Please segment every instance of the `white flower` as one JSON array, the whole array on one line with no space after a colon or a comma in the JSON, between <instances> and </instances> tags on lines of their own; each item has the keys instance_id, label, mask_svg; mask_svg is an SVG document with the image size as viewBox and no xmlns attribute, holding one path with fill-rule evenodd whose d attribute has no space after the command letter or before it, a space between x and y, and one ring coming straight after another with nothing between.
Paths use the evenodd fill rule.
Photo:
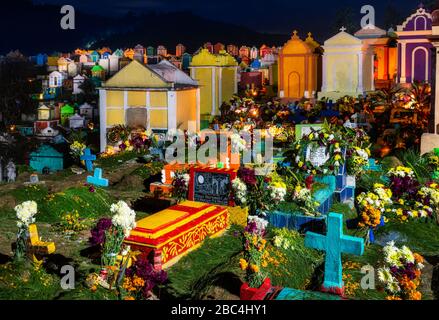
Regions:
<instances>
[{"instance_id":1,"label":"white flower","mask_svg":"<svg viewBox=\"0 0 439 320\"><path fill-rule=\"evenodd\" d=\"M394 293L399 293L401 289L400 288L400 287L396 281L392 281L387 284L386 289L390 291L391 293L396 294Z\"/></svg>"},{"instance_id":2,"label":"white flower","mask_svg":"<svg viewBox=\"0 0 439 320\"><path fill-rule=\"evenodd\" d=\"M232 187L234 191L235 195L235 197L238 201L240 203L244 205L247 201L246 197L247 193L247 187L246 185L241 179L237 178L232 181Z\"/></svg>"},{"instance_id":3,"label":"white flower","mask_svg":"<svg viewBox=\"0 0 439 320\"><path fill-rule=\"evenodd\" d=\"M128 237L132 229L136 228L136 223L135 221L136 215L135 211L130 208L125 201L120 201L115 204L111 204L110 211L115 214L112 219L112 223L114 226L118 226L122 228L126 237Z\"/></svg>"},{"instance_id":4,"label":"white flower","mask_svg":"<svg viewBox=\"0 0 439 320\"><path fill-rule=\"evenodd\" d=\"M405 260L406 261L410 263L414 263L415 261L415 260L414 256L412 252L407 246L403 246L400 251L400 252L402 256Z\"/></svg>"},{"instance_id":5,"label":"white flower","mask_svg":"<svg viewBox=\"0 0 439 320\"><path fill-rule=\"evenodd\" d=\"M247 149L246 144L246 140L243 139L239 134L235 133L231 135L231 140L232 152L237 153L238 153Z\"/></svg>"},{"instance_id":6,"label":"white flower","mask_svg":"<svg viewBox=\"0 0 439 320\"><path fill-rule=\"evenodd\" d=\"M183 174L183 177L182 175L184 181L185 181L186 186L188 186L190 181L190 175L186 173L187 174Z\"/></svg>"},{"instance_id":7,"label":"white flower","mask_svg":"<svg viewBox=\"0 0 439 320\"><path fill-rule=\"evenodd\" d=\"M268 187L270 191L270 197L275 201L279 202L283 202L285 198L287 192L286 188L280 187L276 187L271 185L271 186Z\"/></svg>"},{"instance_id":8,"label":"white flower","mask_svg":"<svg viewBox=\"0 0 439 320\"><path fill-rule=\"evenodd\" d=\"M262 234L265 230L268 225L268 221L264 219L257 216L249 216L248 218L248 222L249 224L253 222L254 223L256 224L257 232L260 234Z\"/></svg>"},{"instance_id":9,"label":"white flower","mask_svg":"<svg viewBox=\"0 0 439 320\"><path fill-rule=\"evenodd\" d=\"M389 268L383 268L378 270L378 277L380 281L384 284L387 284L391 282L394 282L394 278L391 273Z\"/></svg>"},{"instance_id":10,"label":"white flower","mask_svg":"<svg viewBox=\"0 0 439 320\"><path fill-rule=\"evenodd\" d=\"M24 226L26 226L26 227L35 222L35 218L34 217L37 212L37 203L34 201L26 201L21 204L16 206L14 209L16 212L17 217L19 220L16 225L20 228Z\"/></svg>"}]
</instances>

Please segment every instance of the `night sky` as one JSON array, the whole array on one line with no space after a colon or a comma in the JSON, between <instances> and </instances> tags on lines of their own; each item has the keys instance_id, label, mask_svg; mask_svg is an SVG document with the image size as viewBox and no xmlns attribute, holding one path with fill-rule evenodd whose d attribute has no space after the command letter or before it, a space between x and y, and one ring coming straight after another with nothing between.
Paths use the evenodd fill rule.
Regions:
<instances>
[{"instance_id":1,"label":"night sky","mask_svg":"<svg viewBox=\"0 0 439 320\"><path fill-rule=\"evenodd\" d=\"M79 0L35 0L34 3L71 4L82 10L103 15L115 16L123 14L129 11L137 12L142 11L148 11L167 12L189 10L198 15L207 18L229 23L241 24L256 31L275 33L290 33L293 26L298 25L308 30L325 28L325 23L330 23L339 9L350 6L360 21L360 8L366 4L373 5L376 10L377 24L385 19L385 11L389 4L396 7L402 15L407 15L419 5L420 0L405 0L401 1L389 0L306 0L299 1L291 0L253 0L249 1L233 0L125 0L113 1L109 0L101 1ZM427 0L423 3L432 2Z\"/></svg>"},{"instance_id":2,"label":"night sky","mask_svg":"<svg viewBox=\"0 0 439 320\"><path fill-rule=\"evenodd\" d=\"M109 0L98 1L87 0L15 0L0 3L0 56L17 49L26 54L51 53L58 51L67 52L79 47L91 48L101 46L126 48L141 44L145 46L153 46L164 45L171 48L180 43L186 44L188 51L194 52L206 41L250 46L263 44L281 46L290 38L293 30L298 30L301 37L306 37L307 32L312 32L315 39L321 43L336 33L343 24L352 33L360 29L361 14L360 10L363 5L374 5L376 12L376 25L384 29L400 24L419 7L419 0L305 0L301 1L287 0L122 0L115 1ZM60 25L61 16L60 7L67 4L74 5L76 12L76 30L61 30ZM425 6L430 6L436 0L424 0Z\"/></svg>"}]
</instances>

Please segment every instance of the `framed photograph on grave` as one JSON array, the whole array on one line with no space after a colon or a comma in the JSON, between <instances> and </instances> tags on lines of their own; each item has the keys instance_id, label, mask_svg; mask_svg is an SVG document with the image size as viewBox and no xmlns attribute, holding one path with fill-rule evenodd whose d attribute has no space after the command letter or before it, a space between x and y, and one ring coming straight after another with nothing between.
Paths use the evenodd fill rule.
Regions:
<instances>
[{"instance_id":1,"label":"framed photograph on grave","mask_svg":"<svg viewBox=\"0 0 439 320\"><path fill-rule=\"evenodd\" d=\"M324 124L301 124L295 126L295 135L296 141L301 139L303 137L310 134L312 129L317 130L318 130L322 129L323 125Z\"/></svg>"},{"instance_id":2,"label":"framed photograph on grave","mask_svg":"<svg viewBox=\"0 0 439 320\"><path fill-rule=\"evenodd\" d=\"M216 168L204 167L194 167L190 169L189 195L187 199L194 201L219 205L224 206L235 206L232 196L232 190L231 183L237 176L237 169Z\"/></svg>"}]
</instances>

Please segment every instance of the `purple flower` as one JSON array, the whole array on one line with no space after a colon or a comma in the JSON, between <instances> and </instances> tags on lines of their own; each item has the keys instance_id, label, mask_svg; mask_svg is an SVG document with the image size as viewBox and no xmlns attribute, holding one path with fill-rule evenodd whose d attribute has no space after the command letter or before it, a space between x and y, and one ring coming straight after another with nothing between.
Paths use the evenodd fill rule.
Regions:
<instances>
[{"instance_id":1,"label":"purple flower","mask_svg":"<svg viewBox=\"0 0 439 320\"><path fill-rule=\"evenodd\" d=\"M142 290L142 294L145 299L151 296L151 291L159 284L164 284L168 279L168 273L162 270L159 271L155 270L153 266L145 256L142 256L136 261L134 265L126 270L126 275L129 277L136 275L144 280L145 284Z\"/></svg>"},{"instance_id":2,"label":"purple flower","mask_svg":"<svg viewBox=\"0 0 439 320\"><path fill-rule=\"evenodd\" d=\"M109 218L101 218L98 222L96 226L91 230L91 237L89 238L89 242L92 246L101 245L105 242L105 232L111 228L112 224L112 220Z\"/></svg>"},{"instance_id":3,"label":"purple flower","mask_svg":"<svg viewBox=\"0 0 439 320\"><path fill-rule=\"evenodd\" d=\"M243 182L248 185L256 185L257 181L256 177L255 172L253 169L247 168L240 168L238 172L238 175Z\"/></svg>"}]
</instances>

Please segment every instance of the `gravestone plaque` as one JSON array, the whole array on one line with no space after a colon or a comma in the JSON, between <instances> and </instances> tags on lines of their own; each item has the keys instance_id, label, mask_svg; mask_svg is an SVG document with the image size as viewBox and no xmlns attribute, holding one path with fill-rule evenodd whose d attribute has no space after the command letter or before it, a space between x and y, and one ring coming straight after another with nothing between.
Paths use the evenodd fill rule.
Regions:
<instances>
[{"instance_id":1,"label":"gravestone plaque","mask_svg":"<svg viewBox=\"0 0 439 320\"><path fill-rule=\"evenodd\" d=\"M135 129L140 128L146 128L147 126L147 109L145 108L128 108L126 112L126 119L128 127Z\"/></svg>"},{"instance_id":2,"label":"gravestone plaque","mask_svg":"<svg viewBox=\"0 0 439 320\"><path fill-rule=\"evenodd\" d=\"M196 172L194 180L194 201L228 206L229 201L231 188L231 184L230 175L226 173L202 172Z\"/></svg>"},{"instance_id":3,"label":"gravestone plaque","mask_svg":"<svg viewBox=\"0 0 439 320\"><path fill-rule=\"evenodd\" d=\"M206 203L227 206L235 206L234 202L231 196L231 183L237 176L237 169L217 168L204 167L193 167L190 169L189 200Z\"/></svg>"},{"instance_id":4,"label":"gravestone plaque","mask_svg":"<svg viewBox=\"0 0 439 320\"><path fill-rule=\"evenodd\" d=\"M306 151L306 160L311 162L314 167L319 167L325 164L329 159L329 155L326 151L326 147L314 147L308 146L308 147Z\"/></svg>"},{"instance_id":5,"label":"gravestone plaque","mask_svg":"<svg viewBox=\"0 0 439 320\"><path fill-rule=\"evenodd\" d=\"M39 178L37 174L31 174L30 177L30 184L38 184L39 182Z\"/></svg>"}]
</instances>

